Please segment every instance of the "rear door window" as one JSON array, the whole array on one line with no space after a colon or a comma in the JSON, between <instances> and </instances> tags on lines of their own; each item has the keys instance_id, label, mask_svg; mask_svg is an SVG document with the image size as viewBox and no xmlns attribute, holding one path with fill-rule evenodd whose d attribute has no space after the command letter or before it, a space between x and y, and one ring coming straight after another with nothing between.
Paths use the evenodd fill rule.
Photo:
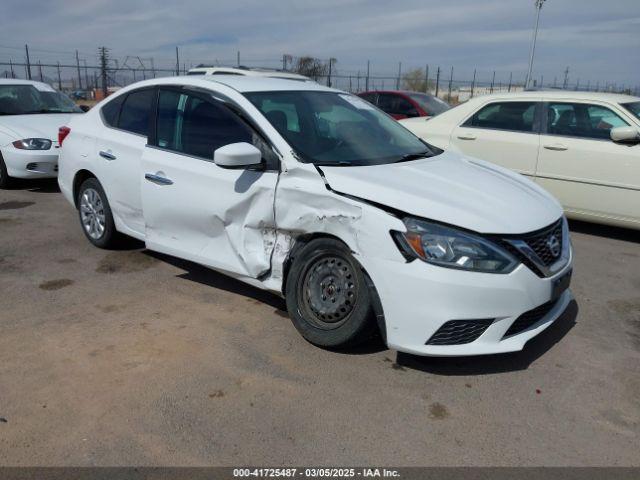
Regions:
<instances>
[{"instance_id":1,"label":"rear door window","mask_svg":"<svg viewBox=\"0 0 640 480\"><path fill-rule=\"evenodd\" d=\"M496 102L485 106L478 111L462 125L468 127L526 132L535 132L535 114L537 102Z\"/></svg>"},{"instance_id":2,"label":"rear door window","mask_svg":"<svg viewBox=\"0 0 640 480\"><path fill-rule=\"evenodd\" d=\"M129 93L123 103L120 113L118 124L118 128L136 134L147 136L149 132L151 112L156 93L156 89L144 89Z\"/></svg>"}]
</instances>

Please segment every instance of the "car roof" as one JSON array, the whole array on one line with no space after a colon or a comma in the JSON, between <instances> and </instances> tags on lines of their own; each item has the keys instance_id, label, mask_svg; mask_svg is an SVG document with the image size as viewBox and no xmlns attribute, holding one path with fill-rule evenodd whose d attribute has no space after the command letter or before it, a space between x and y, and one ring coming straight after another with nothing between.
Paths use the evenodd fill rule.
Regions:
<instances>
[{"instance_id":1,"label":"car roof","mask_svg":"<svg viewBox=\"0 0 640 480\"><path fill-rule=\"evenodd\" d=\"M48 88L52 88L51 85L41 82L31 80L19 79L12 79L2 78L0 81L0 85L30 85L44 87Z\"/></svg>"},{"instance_id":2,"label":"car roof","mask_svg":"<svg viewBox=\"0 0 640 480\"><path fill-rule=\"evenodd\" d=\"M623 103L640 101L640 97L623 94L600 92L593 92L558 90L534 90L530 91L510 92L501 92L474 97L473 100L479 100L484 101L494 99L525 99L534 98L538 99L542 97L551 99L564 100L582 100L603 101L613 103Z\"/></svg>"},{"instance_id":3,"label":"car roof","mask_svg":"<svg viewBox=\"0 0 640 480\"><path fill-rule=\"evenodd\" d=\"M276 91L320 91L344 93L344 92L321 85L315 82L301 82L297 80L259 76L221 75L190 76L168 77L159 78L141 81L128 86L122 91L128 91L134 88L157 85L183 85L196 86L208 89L212 89L217 84L224 85L242 93L247 92Z\"/></svg>"}]
</instances>

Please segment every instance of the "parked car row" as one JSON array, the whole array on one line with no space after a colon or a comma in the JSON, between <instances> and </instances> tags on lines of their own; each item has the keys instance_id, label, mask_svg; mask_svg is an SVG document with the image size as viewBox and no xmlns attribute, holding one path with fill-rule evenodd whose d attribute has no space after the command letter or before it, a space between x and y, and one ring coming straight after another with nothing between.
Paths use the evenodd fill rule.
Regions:
<instances>
[{"instance_id":1,"label":"parked car row","mask_svg":"<svg viewBox=\"0 0 640 480\"><path fill-rule=\"evenodd\" d=\"M141 239L149 249L193 261L284 297L294 326L311 343L327 347L342 347L363 341L378 331L392 349L423 355L475 355L519 350L561 315L571 300L572 251L567 222L560 204L541 185L539 148L548 132L576 133L578 127L597 131L601 138L591 140L637 152L627 115L598 103L587 104L531 94L524 101L485 96L429 119L408 119L405 124L429 141L422 140L365 99L311 82L254 75L219 74L146 80L123 88L83 115L68 106L55 143L50 126L37 135L26 131L39 125L43 111L20 106L26 90L32 103L46 87L16 82L0 96L3 135L2 158L11 158L11 173L32 172L26 160L16 166L17 151L59 151L58 180L62 193L77 210L82 231L95 247L111 248L122 234ZM466 155L457 141L488 145L506 142L509 153L501 157L521 163L507 165L528 175L536 182L503 167ZM618 102L632 115L637 114L636 98ZM40 175L56 176L55 166ZM536 152L526 150L526 141L531 141ZM554 152L565 152L553 141ZM503 152L500 145L487 152ZM524 141L510 136L524 134Z\"/></svg>"}]
</instances>

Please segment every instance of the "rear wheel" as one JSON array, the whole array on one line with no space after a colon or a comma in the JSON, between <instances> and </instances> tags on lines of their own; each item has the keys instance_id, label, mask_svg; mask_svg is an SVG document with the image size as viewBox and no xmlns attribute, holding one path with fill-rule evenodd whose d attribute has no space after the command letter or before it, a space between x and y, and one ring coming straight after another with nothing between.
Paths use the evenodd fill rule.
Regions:
<instances>
[{"instance_id":1,"label":"rear wheel","mask_svg":"<svg viewBox=\"0 0 640 480\"><path fill-rule=\"evenodd\" d=\"M371 294L363 271L346 246L338 240L327 238L319 238L311 241L297 252L290 269L285 293L288 311L295 326L305 339L316 345L327 347L344 347L358 344L370 337L375 330Z\"/></svg>"},{"instance_id":2,"label":"rear wheel","mask_svg":"<svg viewBox=\"0 0 640 480\"><path fill-rule=\"evenodd\" d=\"M5 162L1 154L0 155L0 188L5 189L10 187L12 178L8 176L8 175Z\"/></svg>"},{"instance_id":3,"label":"rear wheel","mask_svg":"<svg viewBox=\"0 0 640 480\"><path fill-rule=\"evenodd\" d=\"M95 178L89 178L82 183L79 190L77 202L80 222L84 233L88 240L94 245L100 248L111 248L116 244L117 238L117 233L108 201L100 182Z\"/></svg>"}]
</instances>

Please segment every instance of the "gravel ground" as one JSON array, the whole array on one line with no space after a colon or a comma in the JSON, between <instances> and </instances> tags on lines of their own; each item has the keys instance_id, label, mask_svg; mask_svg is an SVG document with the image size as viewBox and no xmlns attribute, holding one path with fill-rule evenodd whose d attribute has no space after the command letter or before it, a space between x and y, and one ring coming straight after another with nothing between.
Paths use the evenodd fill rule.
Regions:
<instances>
[{"instance_id":1,"label":"gravel ground","mask_svg":"<svg viewBox=\"0 0 640 480\"><path fill-rule=\"evenodd\" d=\"M329 352L306 343L293 328L280 299L193 264L150 252L134 241L118 252L92 248L81 232L74 209L61 197L55 182L22 183L11 191L0 191L0 465L373 465L640 465L640 233L572 222L576 261L572 288L576 299L561 319L517 354L459 359L420 358L396 353L376 343L348 352Z\"/></svg>"}]
</instances>

